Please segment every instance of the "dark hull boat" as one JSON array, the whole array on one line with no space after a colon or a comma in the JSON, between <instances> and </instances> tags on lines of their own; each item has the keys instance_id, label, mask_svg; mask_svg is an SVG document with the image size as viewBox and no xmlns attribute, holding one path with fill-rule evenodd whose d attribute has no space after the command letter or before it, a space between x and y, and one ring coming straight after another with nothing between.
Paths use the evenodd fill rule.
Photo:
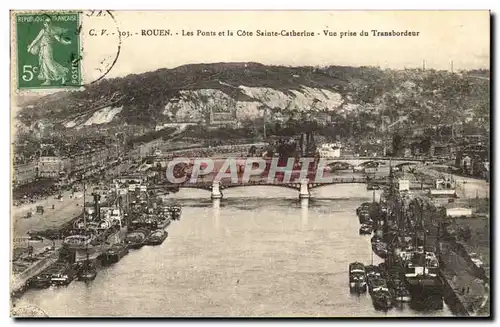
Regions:
<instances>
[{"instance_id":1,"label":"dark hull boat","mask_svg":"<svg viewBox=\"0 0 500 327\"><path fill-rule=\"evenodd\" d=\"M114 245L107 251L103 255L101 260L102 264L107 265L109 265L117 262L121 260L121 258L122 258L129 253L129 250L127 244L123 243L119 243Z\"/></svg>"},{"instance_id":2,"label":"dark hull boat","mask_svg":"<svg viewBox=\"0 0 500 327\"><path fill-rule=\"evenodd\" d=\"M97 275L97 271L96 267L92 264L88 263L84 263L84 265L79 271L77 276L77 280L82 281L91 281L95 279Z\"/></svg>"},{"instance_id":3,"label":"dark hull boat","mask_svg":"<svg viewBox=\"0 0 500 327\"><path fill-rule=\"evenodd\" d=\"M379 310L389 310L393 305L393 301L392 296L389 291L383 290L377 290L379 291L374 291L371 295L373 304L376 309Z\"/></svg>"},{"instance_id":4,"label":"dark hull boat","mask_svg":"<svg viewBox=\"0 0 500 327\"><path fill-rule=\"evenodd\" d=\"M50 275L50 280L52 285L60 286L64 286L69 284L75 277L76 272L72 264L68 263L56 263L51 267L52 271Z\"/></svg>"},{"instance_id":5,"label":"dark hull boat","mask_svg":"<svg viewBox=\"0 0 500 327\"><path fill-rule=\"evenodd\" d=\"M413 252L411 259L406 265L405 278L409 291L413 294L422 296L436 294L442 294L443 290L443 286L438 275L439 271L439 261L433 252Z\"/></svg>"},{"instance_id":6,"label":"dark hull boat","mask_svg":"<svg viewBox=\"0 0 500 327\"><path fill-rule=\"evenodd\" d=\"M45 272L43 272L38 275L32 278L28 281L28 286L31 287L41 289L50 287L51 283L51 275Z\"/></svg>"},{"instance_id":7,"label":"dark hull boat","mask_svg":"<svg viewBox=\"0 0 500 327\"><path fill-rule=\"evenodd\" d=\"M351 291L366 292L367 288L366 279L366 275L365 268L363 264L358 262L354 262L349 265L349 286Z\"/></svg>"}]
</instances>

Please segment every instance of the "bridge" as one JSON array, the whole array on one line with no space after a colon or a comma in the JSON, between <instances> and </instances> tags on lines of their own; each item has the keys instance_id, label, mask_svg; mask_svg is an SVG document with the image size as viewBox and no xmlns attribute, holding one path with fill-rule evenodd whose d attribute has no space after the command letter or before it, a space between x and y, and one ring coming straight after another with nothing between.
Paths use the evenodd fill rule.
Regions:
<instances>
[{"instance_id":1,"label":"bridge","mask_svg":"<svg viewBox=\"0 0 500 327\"><path fill-rule=\"evenodd\" d=\"M262 186L282 187L292 189L299 191L299 198L310 198L310 190L325 186L337 184L349 184L356 183L367 184L367 189L372 190L381 188L381 187L389 185L389 178L385 177L376 179L368 177L337 177L325 182L310 181L306 179L299 181L284 182L278 181L270 181L265 179L261 180L255 180L246 182L216 181L201 181L194 183L187 182L178 184L169 183L167 184L158 184L148 187L148 190L154 190L167 189L174 190L182 188L189 188L206 190L211 192L212 199L219 199L223 196L222 191L227 189L239 187ZM413 185L413 188L423 188L423 184Z\"/></svg>"},{"instance_id":2,"label":"bridge","mask_svg":"<svg viewBox=\"0 0 500 327\"><path fill-rule=\"evenodd\" d=\"M392 166L415 165L430 161L432 161L428 159L412 158L398 157L393 158L383 157L356 157L338 157L326 158L329 164L342 163L346 163L352 166L362 166L366 164L371 162L375 162L382 166L389 165L389 162L391 162Z\"/></svg>"}]
</instances>

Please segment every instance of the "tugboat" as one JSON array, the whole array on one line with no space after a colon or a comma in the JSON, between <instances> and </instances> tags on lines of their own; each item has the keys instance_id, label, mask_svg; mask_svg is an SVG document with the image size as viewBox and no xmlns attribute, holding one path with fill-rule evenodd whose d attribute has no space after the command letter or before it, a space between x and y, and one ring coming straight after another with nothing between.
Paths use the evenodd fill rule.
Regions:
<instances>
[{"instance_id":1,"label":"tugboat","mask_svg":"<svg viewBox=\"0 0 500 327\"><path fill-rule=\"evenodd\" d=\"M99 194L94 194L94 208L92 209L85 205L85 184L84 187L84 207L83 218L78 219L73 225L69 236L64 239L63 243L63 247L74 254L75 262L86 261L88 256L92 260L94 260L107 250L110 246L123 240L127 232L128 227L125 223L124 217L120 208L108 207L101 207Z\"/></svg>"},{"instance_id":2,"label":"tugboat","mask_svg":"<svg viewBox=\"0 0 500 327\"><path fill-rule=\"evenodd\" d=\"M367 287L366 282L366 275L365 268L363 264L358 262L354 262L354 263L349 264L349 283L350 289L351 291L355 291L366 292Z\"/></svg>"},{"instance_id":3,"label":"tugboat","mask_svg":"<svg viewBox=\"0 0 500 327\"><path fill-rule=\"evenodd\" d=\"M168 236L168 232L162 229L158 229L154 231L153 231L149 237L147 239L145 243L148 245L161 245Z\"/></svg>"},{"instance_id":4,"label":"tugboat","mask_svg":"<svg viewBox=\"0 0 500 327\"><path fill-rule=\"evenodd\" d=\"M146 240L150 234L151 233L149 229L143 228L139 228L133 232L129 233L126 238L126 244L127 242L129 248L136 249L140 248L144 245Z\"/></svg>"}]
</instances>

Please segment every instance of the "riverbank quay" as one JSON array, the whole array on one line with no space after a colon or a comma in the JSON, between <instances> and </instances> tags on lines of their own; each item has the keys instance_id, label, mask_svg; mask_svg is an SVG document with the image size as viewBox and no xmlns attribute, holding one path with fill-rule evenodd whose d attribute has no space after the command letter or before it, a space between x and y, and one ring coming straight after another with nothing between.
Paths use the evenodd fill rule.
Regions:
<instances>
[{"instance_id":1,"label":"riverbank quay","mask_svg":"<svg viewBox=\"0 0 500 327\"><path fill-rule=\"evenodd\" d=\"M75 221L82 217L83 213L83 192L64 192L62 196L63 201L54 197L41 200L32 204L28 204L13 208L14 227L11 233L12 237L11 278L10 282L11 286L11 295L15 297L19 296L26 290L28 281L56 262L59 257L59 252L62 246L62 239L72 228ZM27 211L34 206L42 204L48 206L43 214L36 213L30 218L23 218L22 213ZM90 195L92 188L88 186L86 195ZM53 203L55 209L50 209Z\"/></svg>"},{"instance_id":2,"label":"riverbank quay","mask_svg":"<svg viewBox=\"0 0 500 327\"><path fill-rule=\"evenodd\" d=\"M456 252L442 243L442 251L439 256L441 267L441 275L445 288L445 299L447 303L457 315L468 316L489 316L490 289L488 283L475 275L470 269L471 268L466 259L461 254Z\"/></svg>"},{"instance_id":3,"label":"riverbank quay","mask_svg":"<svg viewBox=\"0 0 500 327\"><path fill-rule=\"evenodd\" d=\"M475 208L465 208L462 204L456 205L456 186L452 183L444 189L439 187L439 179L436 180L436 187L427 192L423 190L419 192L409 190L409 177L399 173L392 175L392 179L399 188L393 187L385 190L381 197L381 215L368 215L370 219L359 222L373 227L374 235L371 241L374 253L385 260L386 266L392 268L399 274L403 271L409 286L415 285L414 275L420 276L420 288L410 289L412 299L426 293L441 293L442 297L455 314L461 316L489 316L490 289L489 282L489 207L484 205L489 199L475 199L467 203ZM425 255L425 261L417 261L419 251ZM397 261L403 259L403 267L397 265ZM440 282L436 283L436 273Z\"/></svg>"},{"instance_id":4,"label":"riverbank quay","mask_svg":"<svg viewBox=\"0 0 500 327\"><path fill-rule=\"evenodd\" d=\"M478 206L474 208L472 215L456 217L447 215L446 206L437 206L429 198L421 197L423 210L422 214L428 234L427 239L428 244L435 244L437 254L440 264L440 275L443 283L445 300L448 305L457 315L466 316L477 316L486 317L490 315L490 283L489 270L490 262L489 215L484 213L485 209L480 200L475 202Z\"/></svg>"},{"instance_id":5,"label":"riverbank quay","mask_svg":"<svg viewBox=\"0 0 500 327\"><path fill-rule=\"evenodd\" d=\"M83 209L83 195L82 191L76 192L66 191L60 194L61 198L54 196L37 201L33 203L25 204L18 206L13 206L11 209L12 224L13 228L12 232L13 238L26 236L28 232L33 232L56 228L80 215ZM44 214L36 213L36 208L41 205L44 209ZM90 197L92 191L93 185L88 185L86 194ZM28 212L35 212L28 218Z\"/></svg>"},{"instance_id":6,"label":"riverbank quay","mask_svg":"<svg viewBox=\"0 0 500 327\"><path fill-rule=\"evenodd\" d=\"M39 274L50 266L56 262L59 256L59 249L52 250L39 260L34 262L24 270L19 273L13 273L11 277L11 294L14 298L19 296L26 291L28 285L28 281Z\"/></svg>"}]
</instances>

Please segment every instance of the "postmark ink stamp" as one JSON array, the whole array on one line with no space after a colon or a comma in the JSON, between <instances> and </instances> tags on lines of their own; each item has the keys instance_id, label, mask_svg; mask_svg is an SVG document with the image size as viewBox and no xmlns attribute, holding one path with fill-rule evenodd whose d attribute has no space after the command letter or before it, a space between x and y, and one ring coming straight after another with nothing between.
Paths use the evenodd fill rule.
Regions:
<instances>
[{"instance_id":1,"label":"postmark ink stamp","mask_svg":"<svg viewBox=\"0 0 500 327\"><path fill-rule=\"evenodd\" d=\"M80 18L78 12L59 12L55 13L45 12L36 12L27 14L16 14L17 65L18 90L35 89L66 88L80 87L82 83L80 28Z\"/></svg>"}]
</instances>

